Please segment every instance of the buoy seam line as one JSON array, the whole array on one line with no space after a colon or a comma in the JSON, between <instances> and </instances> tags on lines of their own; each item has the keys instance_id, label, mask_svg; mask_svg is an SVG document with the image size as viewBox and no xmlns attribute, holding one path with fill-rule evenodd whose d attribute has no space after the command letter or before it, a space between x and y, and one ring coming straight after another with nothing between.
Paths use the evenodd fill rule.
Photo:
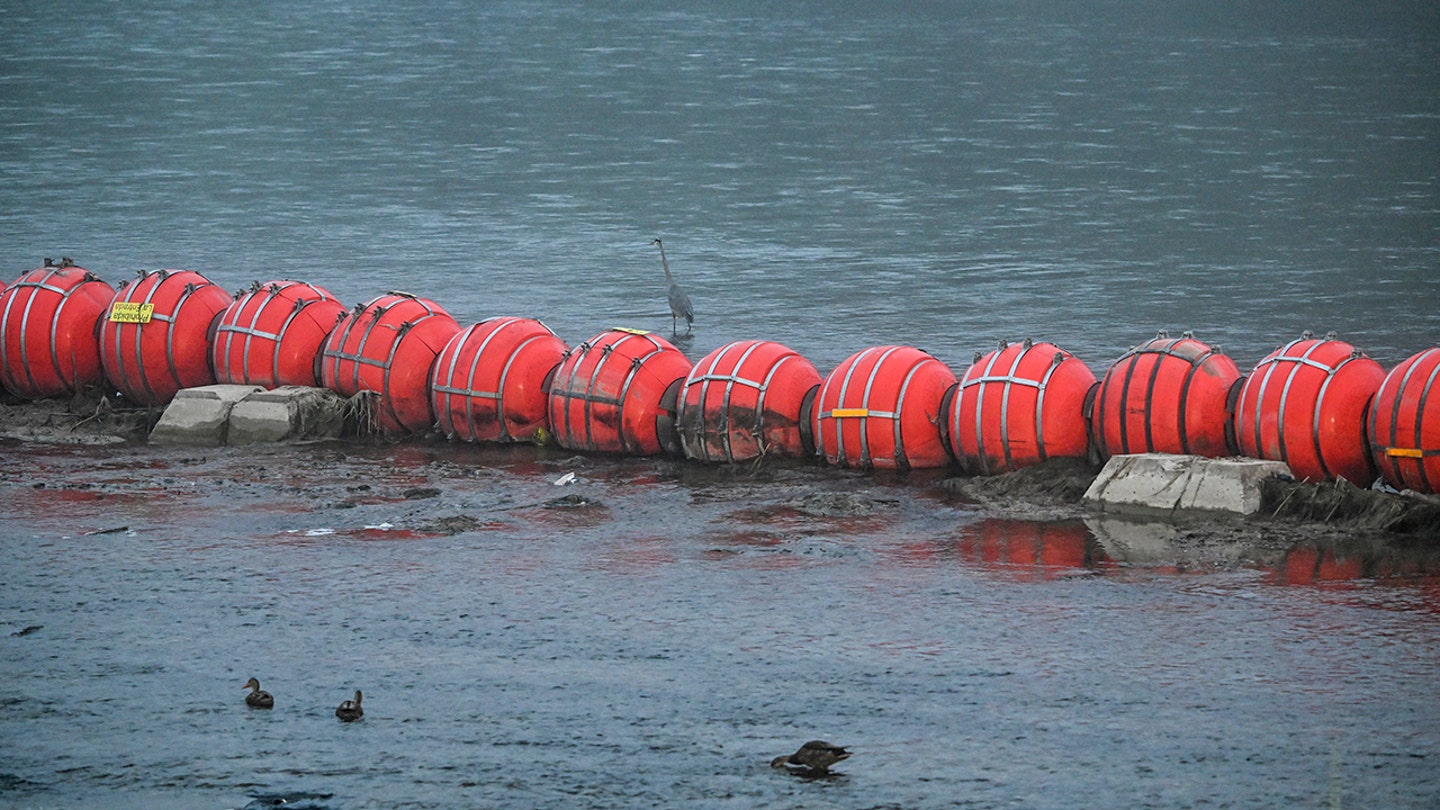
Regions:
<instances>
[{"instance_id":1,"label":"buoy seam line","mask_svg":"<svg viewBox=\"0 0 1440 810\"><path fill-rule=\"evenodd\" d=\"M687 380L687 384L706 382L722 382L737 383L758 389L763 387L764 383L761 381L752 380L731 374L707 374L700 377Z\"/></svg>"},{"instance_id":2,"label":"buoy seam line","mask_svg":"<svg viewBox=\"0 0 1440 810\"><path fill-rule=\"evenodd\" d=\"M390 362L386 359L376 359L370 358L364 355L339 351L325 350L324 357L328 359L333 358L339 360L348 360L361 364L374 366L382 368L388 368ZM357 377L356 384L360 383Z\"/></svg>"},{"instance_id":3,"label":"buoy seam line","mask_svg":"<svg viewBox=\"0 0 1440 810\"><path fill-rule=\"evenodd\" d=\"M1001 375L995 376L988 375L965 380L961 385L962 388L972 387L977 384L995 382L1011 383L1039 388L1043 386L1043 382L1028 378L1012 375Z\"/></svg>"},{"instance_id":4,"label":"buoy seam line","mask_svg":"<svg viewBox=\"0 0 1440 810\"><path fill-rule=\"evenodd\" d=\"M221 324L217 328L217 332L229 332L278 341L282 333L274 333L264 332L254 328L240 325Z\"/></svg>"},{"instance_id":5,"label":"buoy seam line","mask_svg":"<svg viewBox=\"0 0 1440 810\"><path fill-rule=\"evenodd\" d=\"M18 281L12 285L9 289L19 289L24 288L41 289L63 295L68 292L66 289L50 285L44 281Z\"/></svg>"},{"instance_id":6,"label":"buoy seam line","mask_svg":"<svg viewBox=\"0 0 1440 810\"><path fill-rule=\"evenodd\" d=\"M500 391L479 391L463 387L443 385L434 385L431 390L438 393L459 395L476 398L499 400L502 396Z\"/></svg>"}]
</instances>

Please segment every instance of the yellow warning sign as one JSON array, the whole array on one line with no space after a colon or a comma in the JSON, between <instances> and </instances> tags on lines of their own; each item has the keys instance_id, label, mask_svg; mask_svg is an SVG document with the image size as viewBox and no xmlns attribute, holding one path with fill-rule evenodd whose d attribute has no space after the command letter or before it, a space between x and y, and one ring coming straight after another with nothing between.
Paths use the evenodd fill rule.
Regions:
<instances>
[{"instance_id":1,"label":"yellow warning sign","mask_svg":"<svg viewBox=\"0 0 1440 810\"><path fill-rule=\"evenodd\" d=\"M635 335L646 335L651 333L647 330L623 327L613 327L612 330Z\"/></svg>"},{"instance_id":2,"label":"yellow warning sign","mask_svg":"<svg viewBox=\"0 0 1440 810\"><path fill-rule=\"evenodd\" d=\"M145 324L151 321L154 309L154 303L124 302L116 302L112 305L109 317L109 322Z\"/></svg>"}]
</instances>

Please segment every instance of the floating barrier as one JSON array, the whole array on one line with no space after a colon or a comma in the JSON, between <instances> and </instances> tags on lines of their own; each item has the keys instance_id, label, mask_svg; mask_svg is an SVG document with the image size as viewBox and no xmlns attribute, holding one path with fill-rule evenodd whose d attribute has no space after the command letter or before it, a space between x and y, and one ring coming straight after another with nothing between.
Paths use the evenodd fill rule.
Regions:
<instances>
[{"instance_id":1,"label":"floating barrier","mask_svg":"<svg viewBox=\"0 0 1440 810\"><path fill-rule=\"evenodd\" d=\"M222 314L215 335L212 360L217 381L224 384L243 384L274 388L286 385L313 387L319 386L319 356L327 338L348 308L323 288L300 282L282 280L253 285L249 291L237 294L236 299Z\"/></svg>"},{"instance_id":2,"label":"floating barrier","mask_svg":"<svg viewBox=\"0 0 1440 810\"><path fill-rule=\"evenodd\" d=\"M1403 361L1386 375L1369 409L1367 436L1375 466L1386 479L1395 486L1425 493L1440 493L1440 384L1440 348L1430 348Z\"/></svg>"},{"instance_id":3,"label":"floating barrier","mask_svg":"<svg viewBox=\"0 0 1440 810\"><path fill-rule=\"evenodd\" d=\"M906 346L882 346L866 349L849 357L825 377L813 406L811 419L817 453L833 465L866 469L910 469L944 467L951 459L941 429L946 392L957 382L954 374L945 364L919 349Z\"/></svg>"},{"instance_id":4,"label":"floating barrier","mask_svg":"<svg viewBox=\"0 0 1440 810\"><path fill-rule=\"evenodd\" d=\"M106 381L139 405L164 405L180 390L216 383L278 386L320 384L343 396L376 393L375 418L384 432L400 435L439 427L450 435L473 441L516 441L538 437L547 428L569 449L643 454L670 453L704 461L742 462L767 455L816 456L845 467L909 469L946 466L952 458L965 474L1000 474L1056 458L1164 452L1211 457L1238 454L1286 463L1298 477L1367 483L1379 473L1396 486L1434 494L1440 486L1440 347L1418 353L1389 372L1346 342L1304 336L1264 358L1247 378L1221 351L1186 334L1175 340L1163 335L1133 348L1111 365L1100 382L1080 360L1048 343L1003 346L977 358L960 382L942 362L910 346L881 346L858 352L824 377L792 349L766 341L735 341L692 365L677 348L655 335L612 329L572 350L538 320L494 318L463 330L438 304L403 293L387 293L349 312L322 288L289 280L259 284L233 297L195 271L158 270L114 289L66 259L23 275L0 292L0 386L25 398L54 396Z\"/></svg>"},{"instance_id":5,"label":"floating barrier","mask_svg":"<svg viewBox=\"0 0 1440 810\"><path fill-rule=\"evenodd\" d=\"M1109 368L1100 383L1092 415L1093 436L1100 456L1161 452L1218 458L1236 453L1230 397L1241 377L1238 366L1216 348L1195 339L1189 332L1175 339L1162 332L1155 338L1128 351Z\"/></svg>"},{"instance_id":6,"label":"floating barrier","mask_svg":"<svg viewBox=\"0 0 1440 810\"><path fill-rule=\"evenodd\" d=\"M716 349L691 368L684 381L678 400L676 427L685 456L694 460L735 463L770 455L798 458L814 454L814 444L805 405L821 383L821 375L809 361L782 344L764 341L736 341Z\"/></svg>"},{"instance_id":7,"label":"floating barrier","mask_svg":"<svg viewBox=\"0 0 1440 810\"><path fill-rule=\"evenodd\" d=\"M440 429L449 436L475 442L510 442L531 440L548 428L548 383L569 347L542 322L521 318L492 318L470 326L453 336L435 362L430 382L431 402Z\"/></svg>"},{"instance_id":8,"label":"floating barrier","mask_svg":"<svg viewBox=\"0 0 1440 810\"><path fill-rule=\"evenodd\" d=\"M1263 358L1243 384L1234 417L1240 452L1249 457L1285 461L1297 478L1315 480L1344 479L1359 485L1367 485L1376 477L1365 435L1365 411L1385 377L1383 368L1350 344L1333 338L1315 339L1308 333Z\"/></svg>"},{"instance_id":9,"label":"floating barrier","mask_svg":"<svg viewBox=\"0 0 1440 810\"><path fill-rule=\"evenodd\" d=\"M321 355L321 385L349 398L367 390L378 395L374 410L377 426L389 435L402 435L429 430L434 423L429 386L432 363L461 327L450 314L434 302L403 292L389 292L357 307L354 312L331 331Z\"/></svg>"},{"instance_id":10,"label":"floating barrier","mask_svg":"<svg viewBox=\"0 0 1440 810\"><path fill-rule=\"evenodd\" d=\"M548 410L550 423L557 442L565 449L650 455L662 453L680 454L679 442L674 429L674 404L682 381L692 365L676 347L656 335L637 330L611 329L569 350L556 371L549 393Z\"/></svg>"},{"instance_id":11,"label":"floating barrier","mask_svg":"<svg viewBox=\"0 0 1440 810\"><path fill-rule=\"evenodd\" d=\"M100 358L99 323L116 291L113 287L65 259L55 266L47 258L45 266L25 274L0 292L0 380L6 389L24 398L35 399L76 392L87 386L103 384L105 377Z\"/></svg>"},{"instance_id":12,"label":"floating barrier","mask_svg":"<svg viewBox=\"0 0 1440 810\"><path fill-rule=\"evenodd\" d=\"M1049 343L1032 343L1029 339L1018 345L1003 344L988 354L978 356L966 373L950 404L949 441L961 469L972 474L996 474L1032 466L1053 458L1088 456L1090 442L1086 404L1097 384L1095 376L1081 360Z\"/></svg>"},{"instance_id":13,"label":"floating barrier","mask_svg":"<svg viewBox=\"0 0 1440 810\"><path fill-rule=\"evenodd\" d=\"M160 270L142 273L134 283L122 284L110 303L107 316L100 324L101 361L108 381L127 398L141 405L153 406L168 403L180 389L213 384L215 380L210 358L215 318L233 302L233 296L198 272L185 270Z\"/></svg>"}]
</instances>

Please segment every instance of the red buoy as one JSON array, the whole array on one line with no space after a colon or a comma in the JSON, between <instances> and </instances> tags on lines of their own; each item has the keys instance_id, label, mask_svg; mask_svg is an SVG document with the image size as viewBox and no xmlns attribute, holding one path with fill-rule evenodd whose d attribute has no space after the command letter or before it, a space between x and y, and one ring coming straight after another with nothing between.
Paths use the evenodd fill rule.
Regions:
<instances>
[{"instance_id":1,"label":"red buoy","mask_svg":"<svg viewBox=\"0 0 1440 810\"><path fill-rule=\"evenodd\" d=\"M1379 471L1392 486L1428 493L1440 493L1440 382L1440 348L1430 348L1405 360L1386 375L1369 409L1367 436L1374 462Z\"/></svg>"},{"instance_id":2,"label":"red buoy","mask_svg":"<svg viewBox=\"0 0 1440 810\"><path fill-rule=\"evenodd\" d=\"M365 390L378 395L374 410L377 426L387 434L400 435L428 430L434 425L429 386L432 364L451 338L462 329L451 315L434 302L407 293L389 292L357 307L353 313L330 332L321 355L321 385L349 398Z\"/></svg>"},{"instance_id":3,"label":"red buoy","mask_svg":"<svg viewBox=\"0 0 1440 810\"><path fill-rule=\"evenodd\" d=\"M679 397L676 426L684 454L691 459L734 463L768 455L803 457L814 451L807 443L809 425L802 416L805 397L820 384L821 376L808 360L781 344L762 341L737 341L716 349L692 367L685 380Z\"/></svg>"},{"instance_id":4,"label":"red buoy","mask_svg":"<svg viewBox=\"0 0 1440 810\"><path fill-rule=\"evenodd\" d=\"M1289 465L1297 479L1323 480L1341 477L1364 487L1375 478L1365 434L1365 411L1385 377L1384 368L1348 343L1332 338L1314 339L1308 334L1263 358L1243 384L1235 413L1235 431L1241 453L1250 457L1282 461Z\"/></svg>"},{"instance_id":5,"label":"red buoy","mask_svg":"<svg viewBox=\"0 0 1440 810\"><path fill-rule=\"evenodd\" d=\"M611 329L570 350L557 369L549 391L549 417L557 442L566 449L646 455L680 451L673 433L674 407L667 399L678 394L680 383L692 367L681 351L662 338L639 330Z\"/></svg>"},{"instance_id":6,"label":"red buoy","mask_svg":"<svg viewBox=\"0 0 1440 810\"><path fill-rule=\"evenodd\" d=\"M1230 392L1241 376L1236 364L1214 347L1194 339L1190 332L1175 340L1162 333L1154 339L1130 350L1109 368L1100 383L1092 417L1095 441L1101 456L1154 452L1220 457L1234 455L1233 421L1227 407Z\"/></svg>"},{"instance_id":7,"label":"red buoy","mask_svg":"<svg viewBox=\"0 0 1440 810\"><path fill-rule=\"evenodd\" d=\"M448 435L468 441L509 442L529 440L548 427L548 404L547 383L568 348L565 343L540 321L522 318L503 317L489 319L465 328L447 343L433 367L430 391L439 428Z\"/></svg>"},{"instance_id":8,"label":"red buoy","mask_svg":"<svg viewBox=\"0 0 1440 810\"><path fill-rule=\"evenodd\" d=\"M100 359L99 322L116 291L89 272L64 260L57 266L46 260L46 266L25 274L0 292L0 380L5 388L22 397L36 399L80 391L85 386L103 384L105 378Z\"/></svg>"},{"instance_id":9,"label":"red buoy","mask_svg":"<svg viewBox=\"0 0 1440 810\"><path fill-rule=\"evenodd\" d=\"M1082 361L1050 343L1025 341L1015 345L1006 344L984 356L977 355L975 363L968 369L951 404L948 440L962 469L971 474L997 474L1036 465L1051 458L1087 457L1089 448L1088 423L1085 414L1086 400L1097 383L1094 375Z\"/></svg>"},{"instance_id":10,"label":"red buoy","mask_svg":"<svg viewBox=\"0 0 1440 810\"><path fill-rule=\"evenodd\" d=\"M211 341L216 318L234 300L230 294L198 272L183 270L162 270L142 273L137 281L121 286L110 302L107 316L101 323L101 359L107 378L125 397L139 404L150 406L168 403L180 389L213 384L215 379L211 363Z\"/></svg>"},{"instance_id":11,"label":"red buoy","mask_svg":"<svg viewBox=\"0 0 1440 810\"><path fill-rule=\"evenodd\" d=\"M256 285L239 297L223 312L217 327L213 347L213 360L217 382L221 383L257 385L270 388L286 385L319 386L318 359L325 340L347 310L346 306L323 288L301 282L281 280Z\"/></svg>"},{"instance_id":12,"label":"red buoy","mask_svg":"<svg viewBox=\"0 0 1440 810\"><path fill-rule=\"evenodd\" d=\"M908 469L944 467L950 460L941 431L943 403L947 390L957 382L954 374L945 364L921 350L905 346L882 346L866 349L849 357L826 376L812 406L811 419L817 452L834 465L853 468Z\"/></svg>"}]
</instances>

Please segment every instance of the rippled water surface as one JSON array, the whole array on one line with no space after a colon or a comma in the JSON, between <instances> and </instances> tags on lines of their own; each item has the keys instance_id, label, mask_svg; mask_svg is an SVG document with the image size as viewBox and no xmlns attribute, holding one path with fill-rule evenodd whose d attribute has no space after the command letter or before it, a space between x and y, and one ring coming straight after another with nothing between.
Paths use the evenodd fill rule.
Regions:
<instances>
[{"instance_id":1,"label":"rippled water surface","mask_svg":"<svg viewBox=\"0 0 1440 810\"><path fill-rule=\"evenodd\" d=\"M1140 553L1099 543L1083 524L990 520L920 476L893 480L808 467L772 468L752 474L668 461L579 460L516 449L316 447L187 455L152 449L9 449L0 471L8 557L0 616L7 631L0 639L0 734L6 752L0 803L15 806L235 807L263 795L312 795L318 807L624 807L687 804L718 807L1307 806L1431 807L1439 795L1440 717L1433 691L1440 668L1440 561L1435 550L1300 547L1266 560L1201 561L1180 548ZM803 781L769 769L767 760L819 735L856 752L830 780ZM277 698L273 711L247 710L240 684L253 675ZM365 691L365 719L345 726L332 709L356 687Z\"/></svg>"},{"instance_id":2,"label":"rippled water surface","mask_svg":"<svg viewBox=\"0 0 1440 810\"><path fill-rule=\"evenodd\" d=\"M1433 807L1440 803L1440 621L1432 551L1301 545L1286 554L1106 546L1086 524L995 521L919 475L896 479L805 467L734 471L657 460L569 459L531 449L308 447L256 451L77 450L4 445L0 461L0 807L233 807L281 794L323 807L1077 807ZM495 314L540 317L573 345L615 325L669 331L656 236L696 307L695 335L677 342L693 360L733 339L777 339L827 370L866 346L901 342L926 348L959 371L999 339L1050 339L1096 370L1163 327L1222 344L1244 369L1302 330L1336 331L1389 367L1440 338L1440 28L1429 4L1325 2L1272 12L1237 3L499 3L129 4L10 2L0 16L0 281L65 255L113 282L162 266L199 270L231 290L274 277L321 283L349 304L398 288L437 300L465 324ZM835 779L804 782L770 770L768 759L818 735L856 750ZM253 675L278 697L273 712L245 711L240 684ZM332 708L355 688L366 690L366 720L341 726Z\"/></svg>"}]
</instances>

